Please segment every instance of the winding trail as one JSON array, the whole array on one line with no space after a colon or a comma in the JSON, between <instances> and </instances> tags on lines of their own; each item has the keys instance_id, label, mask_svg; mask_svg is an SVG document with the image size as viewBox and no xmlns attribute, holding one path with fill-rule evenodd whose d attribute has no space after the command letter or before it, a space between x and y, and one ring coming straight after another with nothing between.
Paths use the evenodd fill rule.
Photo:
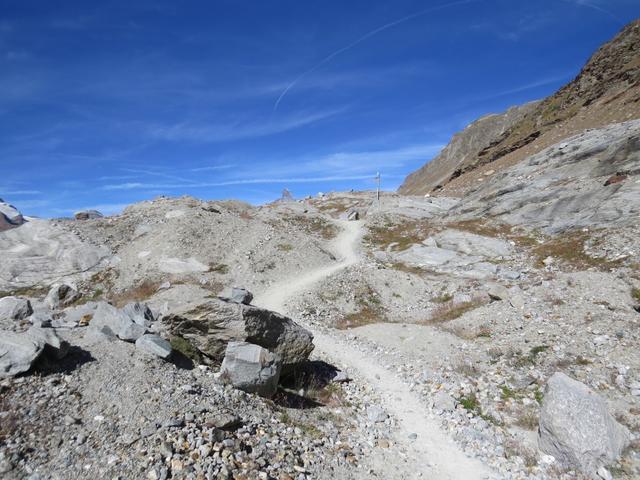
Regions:
<instances>
[{"instance_id":1,"label":"winding trail","mask_svg":"<svg viewBox=\"0 0 640 480\"><path fill-rule=\"evenodd\" d=\"M347 343L346 339L341 339L313 330L315 348L336 362L347 366L369 384L380 397L383 408L396 419L399 428L395 433L395 443L406 456L403 462L416 477L438 480L446 479L457 480L492 479L497 478L486 465L476 459L469 458L440 428L437 420L429 418L427 410L423 403L398 376ZM306 272L299 276L279 282L255 297L253 303L258 306L285 313L288 299L307 290L321 280L359 261L359 244L362 233L362 222L337 221L341 231L331 246L339 261L335 263ZM384 478L408 478L394 465L385 464L384 459L373 461L390 474ZM409 440L409 434L417 434L417 440Z\"/></svg>"}]
</instances>

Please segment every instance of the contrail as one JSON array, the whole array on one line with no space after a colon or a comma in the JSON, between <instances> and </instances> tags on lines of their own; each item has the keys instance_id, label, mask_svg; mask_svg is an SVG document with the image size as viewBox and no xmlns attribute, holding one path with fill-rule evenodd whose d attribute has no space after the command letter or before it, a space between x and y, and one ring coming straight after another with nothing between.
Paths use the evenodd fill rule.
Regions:
<instances>
[{"instance_id":1,"label":"contrail","mask_svg":"<svg viewBox=\"0 0 640 480\"><path fill-rule=\"evenodd\" d=\"M617 21L623 24L625 23L624 20L611 11L604 8L600 6L594 2L589 0L560 0L566 3L570 3L579 6L592 9L605 14L611 17Z\"/></svg>"},{"instance_id":2,"label":"contrail","mask_svg":"<svg viewBox=\"0 0 640 480\"><path fill-rule=\"evenodd\" d=\"M459 0L450 3L428 8L406 16L392 22L383 25L375 29L370 31L351 43L335 51L307 70L294 79L291 83L286 86L277 99L272 110L275 112L282 100L291 89L300 81L305 77L330 61L337 56L349 50L368 39L381 32L405 22L435 11L459 5L479 2L485 0Z\"/></svg>"}]
</instances>

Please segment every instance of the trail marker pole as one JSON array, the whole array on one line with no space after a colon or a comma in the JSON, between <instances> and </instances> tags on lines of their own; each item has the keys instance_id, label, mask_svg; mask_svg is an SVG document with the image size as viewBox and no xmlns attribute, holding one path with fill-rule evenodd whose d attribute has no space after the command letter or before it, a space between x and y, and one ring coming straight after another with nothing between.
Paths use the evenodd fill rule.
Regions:
<instances>
[{"instance_id":1,"label":"trail marker pole","mask_svg":"<svg viewBox=\"0 0 640 480\"><path fill-rule=\"evenodd\" d=\"M380 172L377 172L375 179L376 179L377 184L376 195L376 199L379 204L380 198L380 178L381 180Z\"/></svg>"}]
</instances>

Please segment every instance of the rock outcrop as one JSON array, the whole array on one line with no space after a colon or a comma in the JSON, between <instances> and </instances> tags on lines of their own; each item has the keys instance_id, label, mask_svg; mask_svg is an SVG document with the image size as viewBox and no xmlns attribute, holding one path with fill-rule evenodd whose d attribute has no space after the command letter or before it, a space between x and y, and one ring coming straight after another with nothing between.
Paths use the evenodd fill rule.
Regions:
<instances>
[{"instance_id":1,"label":"rock outcrop","mask_svg":"<svg viewBox=\"0 0 640 480\"><path fill-rule=\"evenodd\" d=\"M636 20L624 28L615 38L601 47L590 59L576 78L553 95L541 101L515 107L500 115L489 115L473 123L456 135L437 157L409 176L401 186L398 192L408 195L425 194L453 182L460 183L457 179L478 168L500 160L513 164L587 128L596 128L638 117L637 100L640 93L640 20Z\"/></svg>"},{"instance_id":2,"label":"rock outcrop","mask_svg":"<svg viewBox=\"0 0 640 480\"><path fill-rule=\"evenodd\" d=\"M586 474L596 479L598 469L610 464L617 459L630 441L629 431L617 422L608 411L606 403L598 395L585 385L561 373L555 373L547 383L539 423L539 445L542 451L552 456L565 467L576 467Z\"/></svg>"},{"instance_id":3,"label":"rock outcrop","mask_svg":"<svg viewBox=\"0 0 640 480\"><path fill-rule=\"evenodd\" d=\"M64 283L60 283L52 286L45 299L46 305L51 309L57 309L66 307L70 305L80 298L80 294L74 286Z\"/></svg>"},{"instance_id":4,"label":"rock outcrop","mask_svg":"<svg viewBox=\"0 0 640 480\"><path fill-rule=\"evenodd\" d=\"M0 232L11 229L17 227L21 225L25 222L24 218L20 212L13 206L7 203L0 199Z\"/></svg>"}]
</instances>

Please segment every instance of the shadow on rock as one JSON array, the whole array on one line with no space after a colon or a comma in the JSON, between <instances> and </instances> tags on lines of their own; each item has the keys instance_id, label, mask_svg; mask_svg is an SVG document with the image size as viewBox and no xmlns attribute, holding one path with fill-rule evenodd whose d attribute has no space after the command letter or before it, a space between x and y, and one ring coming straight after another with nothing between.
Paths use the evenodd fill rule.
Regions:
<instances>
[{"instance_id":1,"label":"shadow on rock","mask_svg":"<svg viewBox=\"0 0 640 480\"><path fill-rule=\"evenodd\" d=\"M195 366L193 360L182 353L178 351L173 350L170 357L166 360L169 362L174 364L177 368L188 370L192 370Z\"/></svg>"},{"instance_id":2,"label":"shadow on rock","mask_svg":"<svg viewBox=\"0 0 640 480\"><path fill-rule=\"evenodd\" d=\"M57 373L69 373L77 369L83 365L90 362L96 361L89 351L77 346L70 346L68 351L64 358L60 359L57 359L48 354L44 354L39 358L34 366L33 370L38 372L43 375L47 375Z\"/></svg>"},{"instance_id":3,"label":"shadow on rock","mask_svg":"<svg viewBox=\"0 0 640 480\"><path fill-rule=\"evenodd\" d=\"M287 389L300 390L318 390L324 388L334 380L338 374L339 369L332 365L324 361L317 360L306 362L296 367L288 374L280 379L280 384Z\"/></svg>"}]
</instances>

